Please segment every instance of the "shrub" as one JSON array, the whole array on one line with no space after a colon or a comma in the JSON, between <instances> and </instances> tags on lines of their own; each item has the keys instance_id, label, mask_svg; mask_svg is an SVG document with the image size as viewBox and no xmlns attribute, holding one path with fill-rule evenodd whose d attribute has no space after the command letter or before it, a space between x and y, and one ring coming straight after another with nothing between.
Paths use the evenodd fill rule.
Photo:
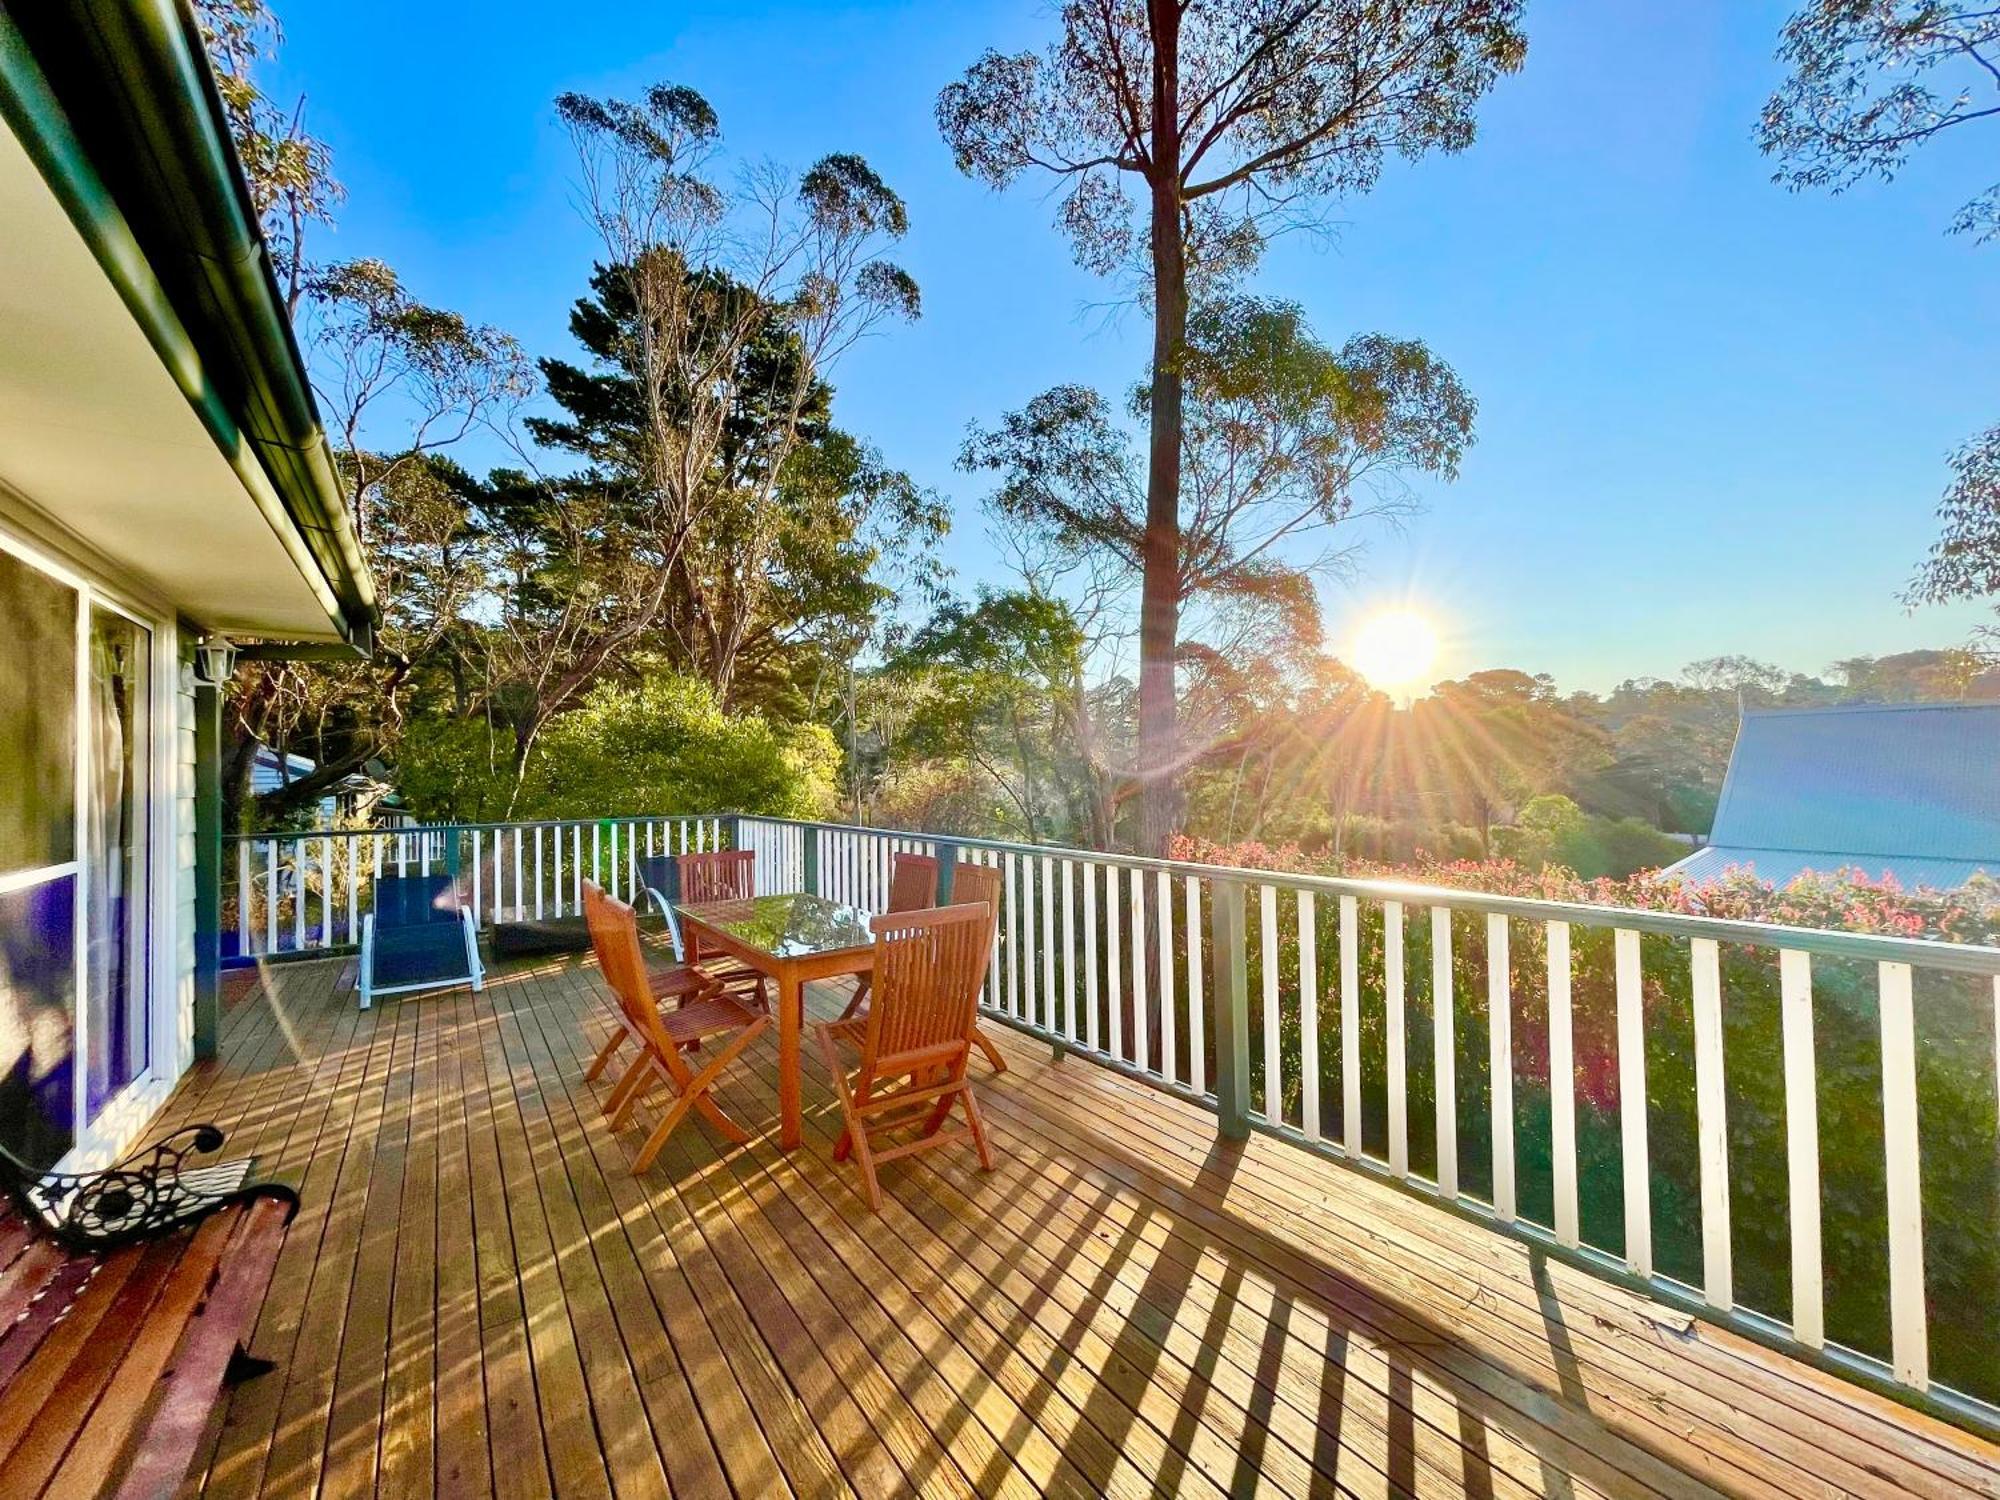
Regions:
<instances>
[{"instance_id":1,"label":"shrub","mask_svg":"<svg viewBox=\"0 0 2000 1500\"><path fill-rule=\"evenodd\" d=\"M427 719L413 722L406 732L393 779L405 803L421 820L466 822L552 818L591 818L727 811L810 818L823 816L832 806L840 755L830 733L820 724L778 726L756 714L724 713L707 684L683 676L656 673L636 685L605 684L593 689L579 706L553 720L532 751L518 793L510 774L511 734L476 721Z\"/></svg>"},{"instance_id":2,"label":"shrub","mask_svg":"<svg viewBox=\"0 0 2000 1500\"><path fill-rule=\"evenodd\" d=\"M832 807L840 755L829 731L820 724L777 726L757 714L724 713L707 684L688 677L658 673L634 687L607 684L594 689L578 708L557 718L545 732L530 768L517 816L537 818L587 818L723 811L807 818L821 817Z\"/></svg>"}]
</instances>

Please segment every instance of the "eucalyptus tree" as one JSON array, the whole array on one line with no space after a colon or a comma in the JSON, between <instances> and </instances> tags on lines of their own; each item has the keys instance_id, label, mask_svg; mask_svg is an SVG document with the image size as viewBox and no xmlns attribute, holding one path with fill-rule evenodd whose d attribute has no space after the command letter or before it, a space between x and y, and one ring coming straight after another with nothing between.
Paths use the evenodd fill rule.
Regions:
<instances>
[{"instance_id":1,"label":"eucalyptus tree","mask_svg":"<svg viewBox=\"0 0 2000 1500\"><path fill-rule=\"evenodd\" d=\"M1061 36L1043 52L986 53L939 96L936 118L960 168L1001 189L1031 172L1051 174L1063 184L1059 221L1084 266L1106 274L1126 274L1151 307L1154 320L1139 630L1143 845L1157 852L1177 825L1179 799L1175 685L1179 584L1185 359L1190 306L1253 268L1271 234L1312 221L1325 201L1370 188L1388 157L1463 150L1475 136L1474 106L1497 79L1524 61L1523 0L1068 0L1060 9Z\"/></svg>"},{"instance_id":2,"label":"eucalyptus tree","mask_svg":"<svg viewBox=\"0 0 2000 1500\"><path fill-rule=\"evenodd\" d=\"M1202 676L1229 677L1248 659L1275 656L1318 638L1317 580L1342 569L1353 550L1346 539L1358 520L1398 516L1413 504L1408 479L1417 473L1452 478L1471 435L1476 405L1452 370L1419 342L1362 334L1334 350L1314 337L1295 305L1234 296L1205 305L1193 315L1181 357L1179 499L1167 599L1176 618L1176 659ZM1121 410L1094 389L1068 385L1045 392L989 428L973 427L960 453L961 468L998 477L988 506L1004 526L1032 537L1051 574L1112 572L1142 582L1148 608L1154 580L1148 461L1137 433L1150 422L1155 385L1141 383ZM1176 774L1232 735L1234 690L1186 693L1199 717L1182 722ZM1144 788L1154 782L1141 745L1137 764L1118 768Z\"/></svg>"},{"instance_id":3,"label":"eucalyptus tree","mask_svg":"<svg viewBox=\"0 0 2000 1500\"><path fill-rule=\"evenodd\" d=\"M1796 190L1825 189L1838 193L1866 179L1893 180L1921 145L1981 122L2000 127L2000 9L1987 0L1811 0L1783 28L1779 57L1791 71L1765 106L1758 135L1762 149L1780 162L1775 179ZM1949 459L1951 475L1938 512L1943 530L1907 594L1911 603L2000 596L2000 424L1964 443ZM2000 237L2000 181L1987 185L1957 211L1949 228L1985 244Z\"/></svg>"},{"instance_id":4,"label":"eucalyptus tree","mask_svg":"<svg viewBox=\"0 0 2000 1500\"><path fill-rule=\"evenodd\" d=\"M471 561L471 532L449 522L454 502L440 488L455 470L433 462L480 427L503 427L532 390L532 367L512 336L415 298L385 262L363 259L305 269L298 321L357 535L367 551L385 609L383 626L369 662L259 662L240 669L230 705L231 744L225 769L232 806L240 809L252 759L260 742L302 751L315 767L265 798L266 817L310 807L330 789L390 752L402 730L406 690L428 656L450 637L455 615L439 606L447 598L468 609L476 573L450 574ZM382 451L370 441L386 434L396 446ZM414 597L398 597L405 586L423 590Z\"/></svg>"},{"instance_id":5,"label":"eucalyptus tree","mask_svg":"<svg viewBox=\"0 0 2000 1500\"><path fill-rule=\"evenodd\" d=\"M917 685L898 749L975 765L1012 802L1028 839L1084 837L1091 847L1108 847L1119 794L1118 782L1098 746L1090 693L1085 682L1084 631L1064 602L1027 590L982 591L976 601L949 601L899 641L884 671ZM1057 812L1065 814L1068 827L1057 826Z\"/></svg>"},{"instance_id":6,"label":"eucalyptus tree","mask_svg":"<svg viewBox=\"0 0 2000 1500\"><path fill-rule=\"evenodd\" d=\"M194 10L250 194L289 313L297 316L307 280L306 235L311 224L329 225L345 191L333 174L330 148L304 127L304 94L285 106L266 94L253 74L258 62L273 59L283 38L280 24L266 0L195 0Z\"/></svg>"},{"instance_id":7,"label":"eucalyptus tree","mask_svg":"<svg viewBox=\"0 0 2000 1500\"><path fill-rule=\"evenodd\" d=\"M381 585L386 624L369 663L259 662L242 666L230 694L224 794L231 819L241 822L253 756L262 742L302 749L317 765L268 799L267 817L303 809L393 746L402 722L404 697L424 655L440 640L437 612L405 607L395 598L415 546L458 557L464 537L449 541L437 530L446 511L428 462L481 426L501 424L529 391L532 369L511 336L415 298L385 263L368 258L319 266L306 255L309 228L330 225L343 196L326 144L304 128L304 95L285 105L263 91L256 68L276 55L282 31L266 0L196 0L195 13L275 276L297 328L354 520Z\"/></svg>"},{"instance_id":8,"label":"eucalyptus tree","mask_svg":"<svg viewBox=\"0 0 2000 1500\"><path fill-rule=\"evenodd\" d=\"M921 303L915 281L888 257L909 229L905 204L860 156L827 155L795 179L772 167L725 173L719 120L707 100L690 88L660 83L633 101L564 94L555 106L576 147L582 209L599 235L624 313L606 331L615 342L599 355L631 383L629 451L652 514L657 548L670 570L702 571L696 549L727 550L721 570L738 586L740 608L700 614L712 679L726 701L740 654L759 614L756 597L786 525L783 490L794 454L813 439L824 414L827 376L843 355L887 320L916 318Z\"/></svg>"}]
</instances>

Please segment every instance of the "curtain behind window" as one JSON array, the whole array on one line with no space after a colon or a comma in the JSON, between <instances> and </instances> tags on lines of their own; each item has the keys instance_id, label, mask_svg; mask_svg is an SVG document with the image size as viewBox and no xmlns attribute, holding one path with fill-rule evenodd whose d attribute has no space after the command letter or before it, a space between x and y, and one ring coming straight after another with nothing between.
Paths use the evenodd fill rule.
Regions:
<instances>
[{"instance_id":1,"label":"curtain behind window","mask_svg":"<svg viewBox=\"0 0 2000 1500\"><path fill-rule=\"evenodd\" d=\"M0 769L0 1144L37 1166L47 1165L66 1151L73 1140L76 870L75 855L78 593L0 550Z\"/></svg>"},{"instance_id":2,"label":"curtain behind window","mask_svg":"<svg viewBox=\"0 0 2000 1500\"><path fill-rule=\"evenodd\" d=\"M147 966L149 777L151 680L149 631L112 611L92 608L89 689L91 772L84 802L86 890L87 1118L94 1121L106 1103L144 1070L147 1058L150 991Z\"/></svg>"}]
</instances>

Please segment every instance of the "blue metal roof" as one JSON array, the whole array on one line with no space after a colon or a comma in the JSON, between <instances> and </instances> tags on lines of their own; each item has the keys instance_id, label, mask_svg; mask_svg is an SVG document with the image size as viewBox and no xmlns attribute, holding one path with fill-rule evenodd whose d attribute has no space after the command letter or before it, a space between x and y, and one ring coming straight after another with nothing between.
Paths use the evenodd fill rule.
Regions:
<instances>
[{"instance_id":1,"label":"blue metal roof","mask_svg":"<svg viewBox=\"0 0 2000 1500\"><path fill-rule=\"evenodd\" d=\"M1710 845L1671 867L1673 873L1697 879L1713 877L1728 865L1749 866L1762 879L1781 885L1800 872L1858 868L1872 876L1889 873L1906 886L1956 887L1980 869L2000 875L2000 703L1898 705L1755 711L1744 714L1717 810Z\"/></svg>"}]
</instances>

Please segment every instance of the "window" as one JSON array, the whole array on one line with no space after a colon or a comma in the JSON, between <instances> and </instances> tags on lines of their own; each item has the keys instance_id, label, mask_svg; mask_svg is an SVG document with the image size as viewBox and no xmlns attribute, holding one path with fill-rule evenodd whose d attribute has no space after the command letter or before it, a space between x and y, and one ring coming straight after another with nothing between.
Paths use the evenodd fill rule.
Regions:
<instances>
[{"instance_id":1,"label":"window","mask_svg":"<svg viewBox=\"0 0 2000 1500\"><path fill-rule=\"evenodd\" d=\"M0 1143L34 1165L47 1165L67 1150L74 1137L77 862L75 856L77 744L77 634L81 599L78 592L0 550L0 630L8 648L0 653Z\"/></svg>"},{"instance_id":2,"label":"window","mask_svg":"<svg viewBox=\"0 0 2000 1500\"><path fill-rule=\"evenodd\" d=\"M37 1167L53 1163L150 1066L154 1042L152 969L155 794L155 637L152 630L99 597L88 584L65 580L0 547L0 760L0 1145Z\"/></svg>"},{"instance_id":3,"label":"window","mask_svg":"<svg viewBox=\"0 0 2000 1500\"><path fill-rule=\"evenodd\" d=\"M120 614L93 604L87 680L89 775L83 798L85 890L87 1118L93 1122L107 1103L144 1071L148 1054L151 989L148 979L151 707L152 703L151 632Z\"/></svg>"}]
</instances>

